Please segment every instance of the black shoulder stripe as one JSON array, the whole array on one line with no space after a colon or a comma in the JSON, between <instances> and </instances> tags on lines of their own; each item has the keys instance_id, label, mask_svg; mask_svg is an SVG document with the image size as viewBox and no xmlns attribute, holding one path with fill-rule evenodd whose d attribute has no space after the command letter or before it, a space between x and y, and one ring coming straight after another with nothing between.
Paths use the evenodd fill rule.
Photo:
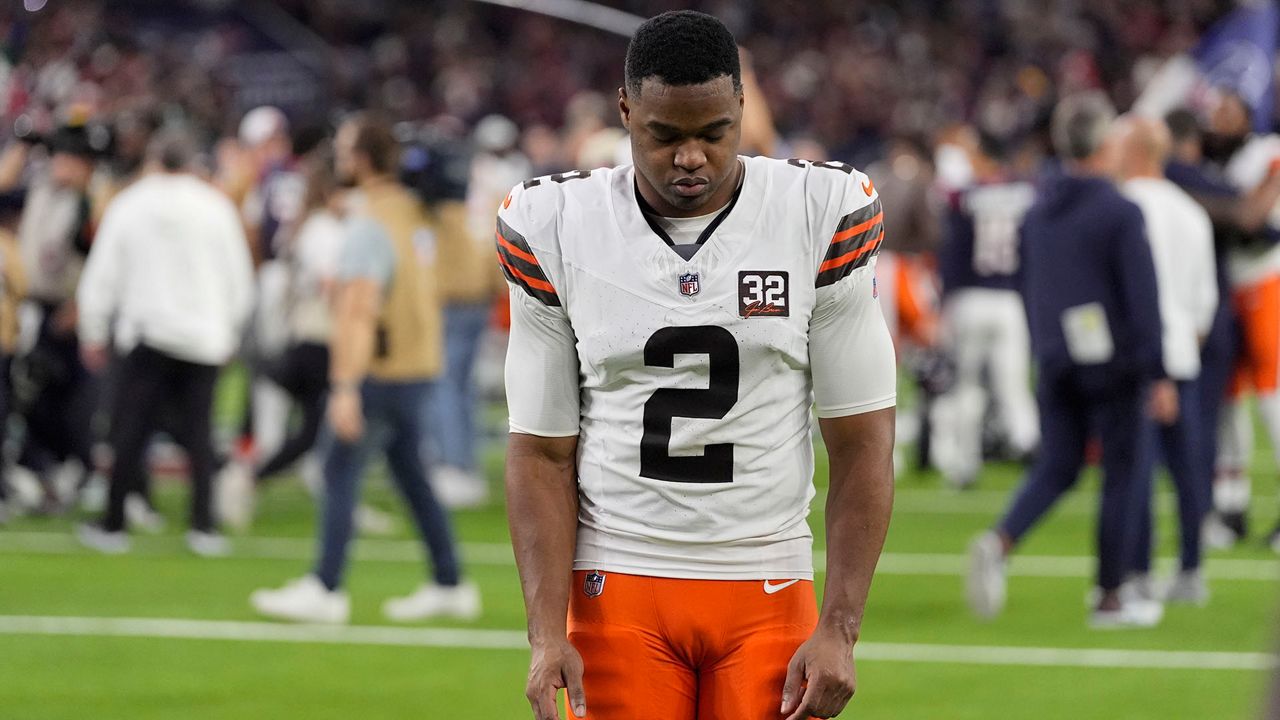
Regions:
<instances>
[{"instance_id":1,"label":"black shoulder stripe","mask_svg":"<svg viewBox=\"0 0 1280 720\"><path fill-rule=\"evenodd\" d=\"M837 235L856 226L864 223L882 213L882 206L878 196L869 204L842 217L835 231Z\"/></svg>"},{"instance_id":2,"label":"black shoulder stripe","mask_svg":"<svg viewBox=\"0 0 1280 720\"><path fill-rule=\"evenodd\" d=\"M509 243L525 253L533 255L526 239L512 227L504 221L502 217L498 215L497 220L497 234Z\"/></svg>"},{"instance_id":3,"label":"black shoulder stripe","mask_svg":"<svg viewBox=\"0 0 1280 720\"><path fill-rule=\"evenodd\" d=\"M815 286L820 288L835 283L851 274L854 270L866 266L877 255L884 236L882 229L877 238L838 258L824 262L820 268L816 280Z\"/></svg>"}]
</instances>

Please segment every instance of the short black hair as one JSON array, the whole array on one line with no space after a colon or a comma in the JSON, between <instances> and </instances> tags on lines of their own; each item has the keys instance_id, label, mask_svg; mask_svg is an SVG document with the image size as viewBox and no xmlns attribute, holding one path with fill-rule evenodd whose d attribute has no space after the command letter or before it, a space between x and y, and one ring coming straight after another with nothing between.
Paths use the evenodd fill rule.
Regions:
<instances>
[{"instance_id":1,"label":"short black hair","mask_svg":"<svg viewBox=\"0 0 1280 720\"><path fill-rule=\"evenodd\" d=\"M380 174L390 174L399 171L401 148L390 123L380 115L362 111L350 117L348 121L354 123L357 129L354 145L355 150L366 155L373 170Z\"/></svg>"},{"instance_id":2,"label":"short black hair","mask_svg":"<svg viewBox=\"0 0 1280 720\"><path fill-rule=\"evenodd\" d=\"M726 75L732 79L735 92L741 92L741 69L737 43L728 28L717 18L701 12L681 10L662 13L642 23L630 40L625 61L625 86L629 93L639 95L643 80L653 77L668 85L684 86L701 84Z\"/></svg>"},{"instance_id":3,"label":"short black hair","mask_svg":"<svg viewBox=\"0 0 1280 720\"><path fill-rule=\"evenodd\" d=\"M1176 143L1200 139L1201 129L1196 115L1190 110L1186 108L1178 108L1169 112L1164 119L1170 131L1172 140Z\"/></svg>"}]
</instances>

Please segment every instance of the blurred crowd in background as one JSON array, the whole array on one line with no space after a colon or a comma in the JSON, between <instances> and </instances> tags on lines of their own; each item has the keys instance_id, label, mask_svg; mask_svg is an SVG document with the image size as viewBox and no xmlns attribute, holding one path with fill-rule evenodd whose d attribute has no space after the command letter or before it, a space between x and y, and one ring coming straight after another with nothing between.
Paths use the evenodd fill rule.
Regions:
<instances>
[{"instance_id":1,"label":"blurred crowd in background","mask_svg":"<svg viewBox=\"0 0 1280 720\"><path fill-rule=\"evenodd\" d=\"M276 3L240 3L218 0L167 3L136 0L108 3L62 0L31 14L15 4L0 12L5 60L4 116L10 120L28 113L38 127L90 118L111 124L140 113L190 122L211 145L234 129L244 111L263 104L282 107L299 128L322 125L349 108L379 109L395 119L448 118L460 135L487 114L501 113L521 127L521 145L538 169L572 167L582 136L603 126L617 126L613 97L619 82L626 37L531 13L462 0L423 3L284 0ZM1228 0L1029 2L982 0L978 2L665 2L634 0L607 4L643 17L681 5L707 11L725 20L759 69L761 88L779 129L780 157L797 145L862 166L883 155L890 140L898 136L930 137L954 121L971 120L1005 140L1045 134L1055 98L1081 89L1104 88L1124 108L1163 59L1190 48L1207 26L1233 4Z\"/></svg>"}]
</instances>

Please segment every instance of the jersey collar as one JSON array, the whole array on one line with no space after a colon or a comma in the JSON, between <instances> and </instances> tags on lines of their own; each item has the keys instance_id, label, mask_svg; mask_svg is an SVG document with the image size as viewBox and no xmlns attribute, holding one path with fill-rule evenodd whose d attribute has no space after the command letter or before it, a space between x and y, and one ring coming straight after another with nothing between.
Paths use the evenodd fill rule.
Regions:
<instances>
[{"instance_id":1,"label":"jersey collar","mask_svg":"<svg viewBox=\"0 0 1280 720\"><path fill-rule=\"evenodd\" d=\"M747 170L746 163L739 159L741 170L737 187L730 200L699 235L695 244L699 250L731 213L738 201L746 184L746 178ZM643 197L638 187L638 181L632 171L632 193L642 216L650 228L666 245L674 250L674 242L667 232L660 225L656 219L661 216Z\"/></svg>"}]
</instances>

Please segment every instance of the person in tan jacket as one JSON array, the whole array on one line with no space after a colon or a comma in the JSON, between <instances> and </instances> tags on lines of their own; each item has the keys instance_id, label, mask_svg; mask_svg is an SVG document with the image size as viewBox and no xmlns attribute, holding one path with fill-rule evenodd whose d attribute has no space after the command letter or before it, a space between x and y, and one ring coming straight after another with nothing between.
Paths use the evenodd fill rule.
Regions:
<instances>
[{"instance_id":1,"label":"person in tan jacket","mask_svg":"<svg viewBox=\"0 0 1280 720\"><path fill-rule=\"evenodd\" d=\"M468 208L461 200L443 199L432 203L431 214L436 221L441 297L443 304L445 351L445 368L430 401L430 423L435 465L433 472L434 486L442 502L448 507L473 507L488 501L488 486L478 464L477 399L473 379L473 372L482 338L489 324L495 298L504 290L504 281L493 257L491 232L478 237L468 226ZM485 211L491 218L502 198L498 198Z\"/></svg>"},{"instance_id":2,"label":"person in tan jacket","mask_svg":"<svg viewBox=\"0 0 1280 720\"><path fill-rule=\"evenodd\" d=\"M433 495L421 454L426 438L425 415L432 385L443 368L441 313L435 267L435 240L438 235L418 198L395 179L400 149L387 124L360 114L344 122L334 141L338 179L354 187L338 272L330 351L328 422L334 440L326 450L320 552L312 573L279 589L255 591L250 602L261 615L292 621L346 623L350 615L350 601L341 587L360 483L366 462L374 451L385 453L392 479L405 499L431 561L433 580L408 596L387 601L383 613L395 622L445 615L469 620L480 615L480 597L474 584L463 582L448 517Z\"/></svg>"},{"instance_id":3,"label":"person in tan jacket","mask_svg":"<svg viewBox=\"0 0 1280 720\"><path fill-rule=\"evenodd\" d=\"M27 282L16 237L11 228L12 223L5 220L16 220L16 212L0 206L0 447L4 444L8 417L11 406L10 366L18 345L18 310L20 302L25 297ZM0 526L8 521L8 511L7 468L0 466Z\"/></svg>"}]
</instances>

